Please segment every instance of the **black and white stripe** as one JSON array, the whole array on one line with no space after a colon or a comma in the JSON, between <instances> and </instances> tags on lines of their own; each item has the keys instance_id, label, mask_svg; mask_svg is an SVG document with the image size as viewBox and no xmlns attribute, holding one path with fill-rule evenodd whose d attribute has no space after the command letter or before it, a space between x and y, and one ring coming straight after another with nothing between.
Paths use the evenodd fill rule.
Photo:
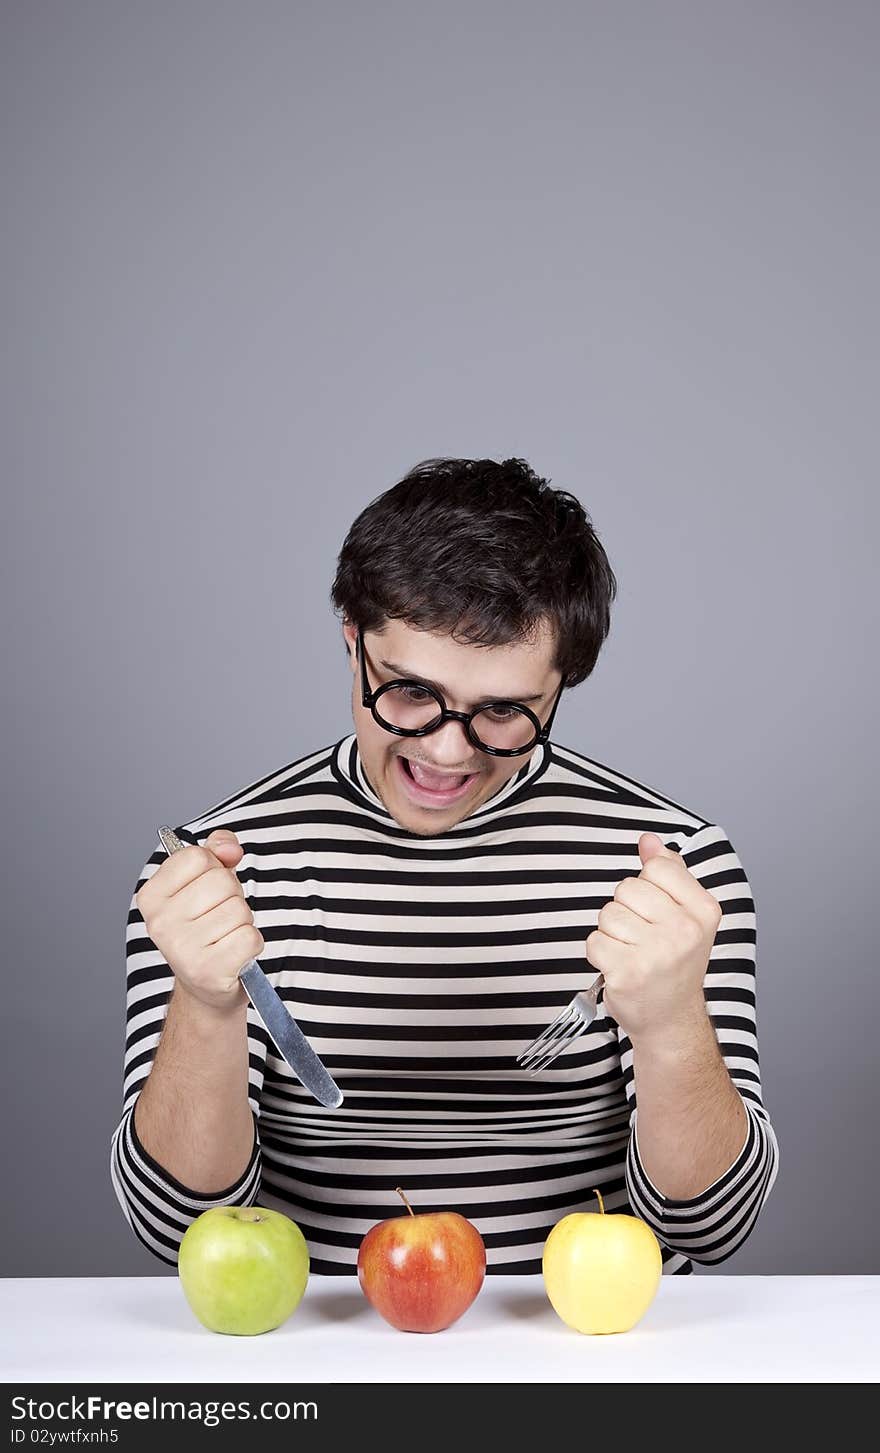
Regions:
<instances>
[{"instance_id":1,"label":"black and white stripe","mask_svg":"<svg viewBox=\"0 0 880 1453\"><path fill-rule=\"evenodd\" d=\"M539 1273L544 1240L555 1222L571 1211L596 1209L593 1187L602 1191L606 1210L635 1212L653 1228L661 1243L665 1273L689 1273L694 1263L718 1264L743 1245L776 1178L779 1148L762 1099L755 1022L756 913L748 880L725 831L643 785L555 743L539 748L490 801L447 832L424 839L398 825L365 777L354 734L253 784L176 830L199 843L217 826L234 830L246 851L237 870L266 946L260 961L346 1096L339 1110L323 1109L299 1086L249 1008L250 1102L255 1119L254 1151L239 1182L207 1197L180 1185L148 1156L134 1134L133 1108L153 1062L172 985L171 970L146 933L134 896L165 856L159 845L139 874L129 909L127 936L127 1023L122 1116L112 1138L110 1162L113 1187L133 1232L158 1258L174 1266L181 1236L194 1218L212 1205L261 1203L290 1215L306 1234L314 1273L354 1274L359 1241L374 1222L403 1212L393 1188L402 1184L416 1210L455 1209L472 1219L486 1241L489 1273ZM631 1043L602 1005L591 1028L534 1080L516 1067L515 1056L593 975L583 945L620 878L641 872L637 841L645 830L657 832L723 906L704 989L722 1053L749 1116L749 1135L734 1165L700 1196L688 1202L663 1197L650 1182L639 1159Z\"/></svg>"}]
</instances>

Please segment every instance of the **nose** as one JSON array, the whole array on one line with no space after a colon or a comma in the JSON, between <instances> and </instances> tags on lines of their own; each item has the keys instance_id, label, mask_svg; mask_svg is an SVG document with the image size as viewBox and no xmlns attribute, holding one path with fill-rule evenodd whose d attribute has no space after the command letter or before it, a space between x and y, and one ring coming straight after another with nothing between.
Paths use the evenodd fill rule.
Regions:
<instances>
[{"instance_id":1,"label":"nose","mask_svg":"<svg viewBox=\"0 0 880 1453\"><path fill-rule=\"evenodd\" d=\"M464 773L480 770L483 756L468 739L464 722L450 720L424 737L414 739L411 753L416 759L435 766L439 769Z\"/></svg>"}]
</instances>

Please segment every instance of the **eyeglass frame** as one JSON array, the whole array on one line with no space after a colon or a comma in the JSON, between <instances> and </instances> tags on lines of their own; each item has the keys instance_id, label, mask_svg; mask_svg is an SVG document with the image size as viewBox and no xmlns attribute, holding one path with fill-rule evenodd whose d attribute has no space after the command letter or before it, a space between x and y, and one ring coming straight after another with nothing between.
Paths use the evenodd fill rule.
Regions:
<instances>
[{"instance_id":1,"label":"eyeglass frame","mask_svg":"<svg viewBox=\"0 0 880 1453\"><path fill-rule=\"evenodd\" d=\"M479 750L489 755L507 757L522 755L547 741L565 685L564 676L561 681L549 716L545 725L525 704L509 699L499 699L486 702L466 713L449 709L442 694L430 685L415 678L398 678L383 684L374 691L370 688L366 672L366 657L362 627L358 626L357 649L360 666L362 705L370 710L375 721L385 730L398 736L419 737L433 733L451 719L463 722L469 742ZM472 717L494 706L512 706L527 716L535 726L536 738L531 744L514 749L497 749L484 745L472 735ZM377 716L376 703L384 692L399 686L415 686L431 695L437 702L441 713L440 718L435 724L416 729L409 729L391 726Z\"/></svg>"}]
</instances>

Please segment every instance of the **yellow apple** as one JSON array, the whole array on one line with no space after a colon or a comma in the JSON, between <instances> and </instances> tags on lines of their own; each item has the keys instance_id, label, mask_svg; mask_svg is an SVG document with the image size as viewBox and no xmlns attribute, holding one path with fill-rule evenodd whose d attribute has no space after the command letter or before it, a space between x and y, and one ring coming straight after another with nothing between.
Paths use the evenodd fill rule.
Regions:
<instances>
[{"instance_id":1,"label":"yellow apple","mask_svg":"<svg viewBox=\"0 0 880 1453\"><path fill-rule=\"evenodd\" d=\"M662 1260L659 1242L650 1227L638 1217L624 1214L606 1214L600 1192L595 1190L600 1206L600 1213L571 1213L560 1220L551 1230L545 1242L542 1261L543 1276L548 1298L561 1320L581 1333L600 1334L628 1331L641 1319L656 1295L662 1274Z\"/></svg>"}]
</instances>

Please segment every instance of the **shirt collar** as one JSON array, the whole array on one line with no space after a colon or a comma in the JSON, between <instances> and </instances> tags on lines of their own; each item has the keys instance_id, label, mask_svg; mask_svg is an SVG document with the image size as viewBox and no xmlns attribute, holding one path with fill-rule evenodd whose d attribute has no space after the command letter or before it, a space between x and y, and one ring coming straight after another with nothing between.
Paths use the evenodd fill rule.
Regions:
<instances>
[{"instance_id":1,"label":"shirt collar","mask_svg":"<svg viewBox=\"0 0 880 1453\"><path fill-rule=\"evenodd\" d=\"M393 818L371 785L359 752L356 733L351 733L336 744L331 760L333 775L351 798L403 833L408 831ZM539 744L518 770L487 800L475 811L446 832L452 832L495 816L509 805L511 799L516 795L518 800L521 789L533 783L549 765L550 755L547 744Z\"/></svg>"}]
</instances>

